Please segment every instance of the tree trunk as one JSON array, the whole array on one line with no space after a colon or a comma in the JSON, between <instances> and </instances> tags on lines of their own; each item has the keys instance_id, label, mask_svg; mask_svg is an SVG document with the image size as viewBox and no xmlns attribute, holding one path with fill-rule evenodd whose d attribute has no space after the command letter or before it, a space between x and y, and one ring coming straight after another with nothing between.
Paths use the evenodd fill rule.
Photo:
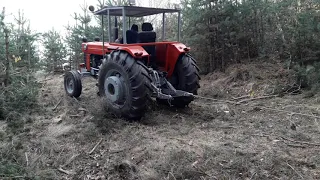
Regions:
<instances>
[{"instance_id":1,"label":"tree trunk","mask_svg":"<svg viewBox=\"0 0 320 180\"><path fill-rule=\"evenodd\" d=\"M263 20L263 15L265 11L264 9L262 14L262 11L260 14L260 24L261 28L260 35L260 39L261 45L260 43L262 50L262 51L265 56L265 49L267 48L265 44L264 37L265 39L264 35L265 37L265 32Z\"/></svg>"},{"instance_id":2,"label":"tree trunk","mask_svg":"<svg viewBox=\"0 0 320 180\"><path fill-rule=\"evenodd\" d=\"M27 83L29 83L29 75L31 72L31 57L29 56L31 56L30 52L31 48L30 50L30 43L28 46L28 72L27 79Z\"/></svg>"},{"instance_id":3,"label":"tree trunk","mask_svg":"<svg viewBox=\"0 0 320 180\"><path fill-rule=\"evenodd\" d=\"M210 57L209 62L209 72L213 72L214 68L213 66L215 65L213 65L214 61L214 57L212 49L209 55L209 59Z\"/></svg>"},{"instance_id":4,"label":"tree trunk","mask_svg":"<svg viewBox=\"0 0 320 180\"><path fill-rule=\"evenodd\" d=\"M9 82L9 71L10 67L9 56L9 38L8 31L9 30L5 29L5 36L6 52L6 71L5 78L4 82L5 86L8 86Z\"/></svg>"}]
</instances>

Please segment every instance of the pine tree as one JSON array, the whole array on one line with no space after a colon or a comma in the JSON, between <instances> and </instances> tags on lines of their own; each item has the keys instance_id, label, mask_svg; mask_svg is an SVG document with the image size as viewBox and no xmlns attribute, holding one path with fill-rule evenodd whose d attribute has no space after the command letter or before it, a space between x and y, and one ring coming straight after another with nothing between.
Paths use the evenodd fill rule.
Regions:
<instances>
[{"instance_id":1,"label":"pine tree","mask_svg":"<svg viewBox=\"0 0 320 180\"><path fill-rule=\"evenodd\" d=\"M45 58L43 60L46 67L47 71L57 71L62 70L61 65L66 61L67 53L66 49L61 36L58 32L53 29L43 34L42 38L42 42L44 47L43 55Z\"/></svg>"}]
</instances>

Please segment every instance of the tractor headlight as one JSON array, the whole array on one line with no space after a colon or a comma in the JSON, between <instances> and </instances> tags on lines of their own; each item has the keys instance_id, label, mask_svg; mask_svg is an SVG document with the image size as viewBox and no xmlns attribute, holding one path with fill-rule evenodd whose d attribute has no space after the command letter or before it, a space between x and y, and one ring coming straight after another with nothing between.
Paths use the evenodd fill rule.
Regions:
<instances>
[{"instance_id":1,"label":"tractor headlight","mask_svg":"<svg viewBox=\"0 0 320 180\"><path fill-rule=\"evenodd\" d=\"M84 50L87 50L87 44L84 44L83 47Z\"/></svg>"}]
</instances>

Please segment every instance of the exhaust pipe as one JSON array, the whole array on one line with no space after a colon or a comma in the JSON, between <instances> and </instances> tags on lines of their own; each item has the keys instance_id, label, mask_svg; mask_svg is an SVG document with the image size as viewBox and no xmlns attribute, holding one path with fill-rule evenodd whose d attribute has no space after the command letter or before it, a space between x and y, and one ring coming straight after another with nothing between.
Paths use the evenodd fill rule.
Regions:
<instances>
[{"instance_id":1,"label":"exhaust pipe","mask_svg":"<svg viewBox=\"0 0 320 180\"><path fill-rule=\"evenodd\" d=\"M118 24L117 21L117 17L115 17L115 21L114 32L114 41L112 42L115 42L118 38L118 26L117 28Z\"/></svg>"}]
</instances>

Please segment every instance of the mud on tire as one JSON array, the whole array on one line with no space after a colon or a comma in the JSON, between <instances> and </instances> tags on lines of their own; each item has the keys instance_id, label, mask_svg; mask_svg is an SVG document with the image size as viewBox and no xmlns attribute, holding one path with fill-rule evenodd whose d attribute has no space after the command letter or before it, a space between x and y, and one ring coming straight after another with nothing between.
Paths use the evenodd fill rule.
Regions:
<instances>
[{"instance_id":1,"label":"mud on tire","mask_svg":"<svg viewBox=\"0 0 320 180\"><path fill-rule=\"evenodd\" d=\"M80 96L82 91L82 87L81 76L77 71L73 70L65 73L64 80L64 87L66 92L68 96L75 97L77 97L76 98Z\"/></svg>"},{"instance_id":2,"label":"mud on tire","mask_svg":"<svg viewBox=\"0 0 320 180\"><path fill-rule=\"evenodd\" d=\"M147 108L147 103L149 99L151 87L151 80L148 74L147 67L140 62L135 60L131 55L124 51L114 51L105 58L100 68L98 80L99 92L100 96L106 99L107 106L112 113L118 116L123 117L134 120L140 119L144 114ZM109 85L108 85L110 77L113 77L116 87L120 83L118 90L116 88L115 90L109 89ZM114 95L113 94L117 95L116 101L109 97Z\"/></svg>"}]
</instances>

